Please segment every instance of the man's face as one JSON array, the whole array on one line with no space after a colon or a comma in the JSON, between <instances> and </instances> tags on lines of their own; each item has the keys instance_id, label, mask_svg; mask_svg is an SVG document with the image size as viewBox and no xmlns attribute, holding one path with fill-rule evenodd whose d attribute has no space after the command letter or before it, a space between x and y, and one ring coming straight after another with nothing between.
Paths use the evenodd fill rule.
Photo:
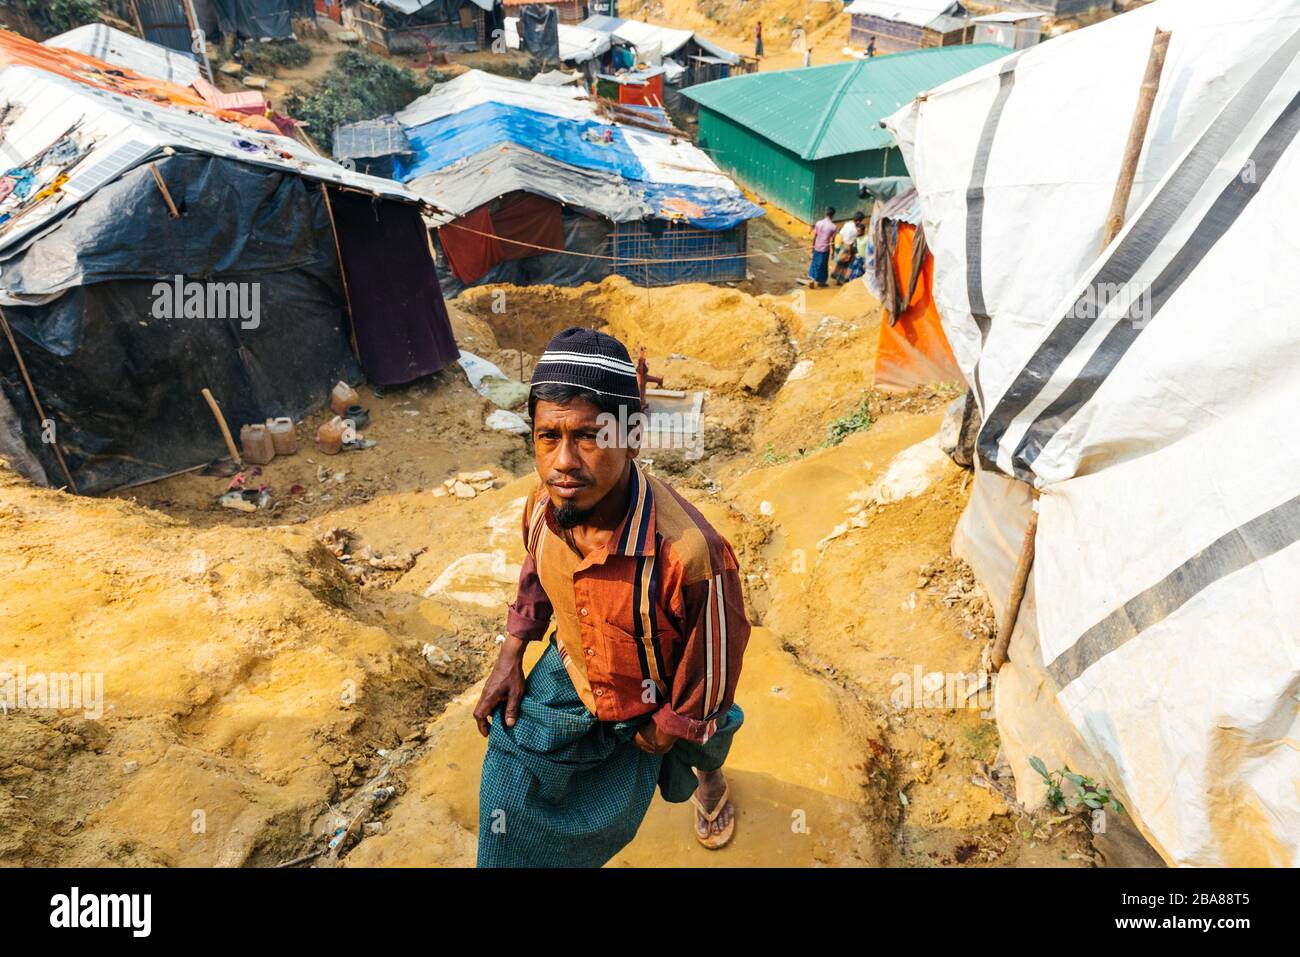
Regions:
<instances>
[{"instance_id":1,"label":"man's face","mask_svg":"<svg viewBox=\"0 0 1300 957\"><path fill-rule=\"evenodd\" d=\"M635 447L626 447L626 443L601 441L618 434L617 428L601 428L606 424L597 406L579 399L561 405L540 399L534 411L533 431L537 472L547 489L551 502L557 510L571 514L589 513L618 485L636 451Z\"/></svg>"}]
</instances>

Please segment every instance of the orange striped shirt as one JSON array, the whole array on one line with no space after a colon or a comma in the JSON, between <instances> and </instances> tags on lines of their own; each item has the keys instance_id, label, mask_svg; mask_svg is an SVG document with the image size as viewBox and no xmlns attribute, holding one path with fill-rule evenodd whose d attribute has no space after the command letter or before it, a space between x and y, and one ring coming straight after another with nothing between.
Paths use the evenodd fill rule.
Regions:
<instances>
[{"instance_id":1,"label":"orange striped shirt","mask_svg":"<svg viewBox=\"0 0 1300 957\"><path fill-rule=\"evenodd\" d=\"M621 721L649 713L664 732L700 743L706 742L733 701L749 631L736 558L730 545L693 506L663 482L645 473L633 462L627 514L606 545L583 558L561 535L548 495L540 484L528 496L522 523L527 554L508 619L509 633L524 640L540 640L554 617L557 646L575 688L586 707L602 721Z\"/></svg>"}]
</instances>

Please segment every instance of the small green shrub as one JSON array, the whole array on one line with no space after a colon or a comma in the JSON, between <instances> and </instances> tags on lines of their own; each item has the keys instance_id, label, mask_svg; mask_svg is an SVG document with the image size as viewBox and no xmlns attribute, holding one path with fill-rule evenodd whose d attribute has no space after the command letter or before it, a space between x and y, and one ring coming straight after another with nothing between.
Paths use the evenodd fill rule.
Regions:
<instances>
[{"instance_id":1,"label":"small green shrub","mask_svg":"<svg viewBox=\"0 0 1300 957\"><path fill-rule=\"evenodd\" d=\"M828 447L840 444L848 436L854 433L868 429L872 426L873 421L869 408L869 398L865 397L847 414L833 421L827 426L827 435L824 445Z\"/></svg>"},{"instance_id":2,"label":"small green shrub","mask_svg":"<svg viewBox=\"0 0 1300 957\"><path fill-rule=\"evenodd\" d=\"M414 73L381 57L350 49L336 56L334 67L324 74L314 88L292 90L286 99L285 105L290 115L307 123L313 137L326 148L334 128L340 125L373 118L399 110L428 89Z\"/></svg>"}]
</instances>

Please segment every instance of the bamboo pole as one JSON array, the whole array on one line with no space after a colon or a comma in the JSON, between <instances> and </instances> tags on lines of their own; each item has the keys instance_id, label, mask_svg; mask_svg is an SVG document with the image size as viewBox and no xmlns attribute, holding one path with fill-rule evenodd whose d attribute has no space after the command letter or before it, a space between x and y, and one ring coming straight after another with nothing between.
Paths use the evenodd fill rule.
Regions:
<instances>
[{"instance_id":1,"label":"bamboo pole","mask_svg":"<svg viewBox=\"0 0 1300 957\"><path fill-rule=\"evenodd\" d=\"M41 404L24 360L3 310L0 310L0 325L14 355L27 390L44 428L44 423L51 421L47 416ZM56 431L52 444L56 458L72 491L78 494L78 488L59 445Z\"/></svg>"},{"instance_id":2,"label":"bamboo pole","mask_svg":"<svg viewBox=\"0 0 1300 957\"><path fill-rule=\"evenodd\" d=\"M1026 589L1036 549L1036 533L1038 522L1038 493L1034 492L1033 509L1023 538L1021 552L1013 576L1007 611L995 641L990 657L991 669L995 674L1008 659L1009 645Z\"/></svg>"},{"instance_id":3,"label":"bamboo pole","mask_svg":"<svg viewBox=\"0 0 1300 957\"><path fill-rule=\"evenodd\" d=\"M180 214L176 205L157 167L156 163L150 163L150 170L168 208L171 218L179 218Z\"/></svg>"},{"instance_id":4,"label":"bamboo pole","mask_svg":"<svg viewBox=\"0 0 1300 957\"><path fill-rule=\"evenodd\" d=\"M1154 35L1119 174L1104 228L1101 249L1107 248L1122 228L1154 101L1157 94L1171 33L1157 28ZM1009 658L1009 645L1023 599L1036 550L1036 533L1038 525L1038 491L1034 490L1034 509L1027 526L1020 555L1013 576L1007 613L991 652L990 664L995 674Z\"/></svg>"},{"instance_id":5,"label":"bamboo pole","mask_svg":"<svg viewBox=\"0 0 1300 957\"><path fill-rule=\"evenodd\" d=\"M349 327L350 345L355 357L360 361L359 350L356 337L355 323L346 272L331 202L328 193L327 185L321 181L321 190L330 224L338 261L349 321Z\"/></svg>"},{"instance_id":6,"label":"bamboo pole","mask_svg":"<svg viewBox=\"0 0 1300 957\"><path fill-rule=\"evenodd\" d=\"M1171 33L1156 28L1151 47L1146 70L1140 90L1115 190L1105 223L1102 248L1106 248L1122 228L1154 101L1157 94Z\"/></svg>"}]
</instances>

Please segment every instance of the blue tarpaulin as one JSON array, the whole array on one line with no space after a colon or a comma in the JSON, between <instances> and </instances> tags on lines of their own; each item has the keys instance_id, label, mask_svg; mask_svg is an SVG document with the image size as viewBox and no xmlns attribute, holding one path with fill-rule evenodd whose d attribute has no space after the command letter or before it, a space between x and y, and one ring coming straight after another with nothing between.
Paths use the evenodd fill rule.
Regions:
<instances>
[{"instance_id":1,"label":"blue tarpaulin","mask_svg":"<svg viewBox=\"0 0 1300 957\"><path fill-rule=\"evenodd\" d=\"M743 221L763 214L762 209L747 201L739 190L654 181L621 126L566 116L559 116L497 102L488 102L405 129L414 155L399 158L395 177L403 182L448 168L458 162L504 144L518 144L571 167L614 174L626 180L629 189L643 196L648 214L658 218L683 217L689 224L706 229L728 229ZM636 110L655 122L667 123L663 111L648 107Z\"/></svg>"},{"instance_id":2,"label":"blue tarpaulin","mask_svg":"<svg viewBox=\"0 0 1300 957\"><path fill-rule=\"evenodd\" d=\"M643 179L646 172L616 126L552 115L496 103L485 103L407 130L415 155L398 167L398 178L403 181L444 168L459 160L501 143L518 143L573 166L616 172L628 179ZM603 141L607 131L612 135L612 142Z\"/></svg>"}]
</instances>

